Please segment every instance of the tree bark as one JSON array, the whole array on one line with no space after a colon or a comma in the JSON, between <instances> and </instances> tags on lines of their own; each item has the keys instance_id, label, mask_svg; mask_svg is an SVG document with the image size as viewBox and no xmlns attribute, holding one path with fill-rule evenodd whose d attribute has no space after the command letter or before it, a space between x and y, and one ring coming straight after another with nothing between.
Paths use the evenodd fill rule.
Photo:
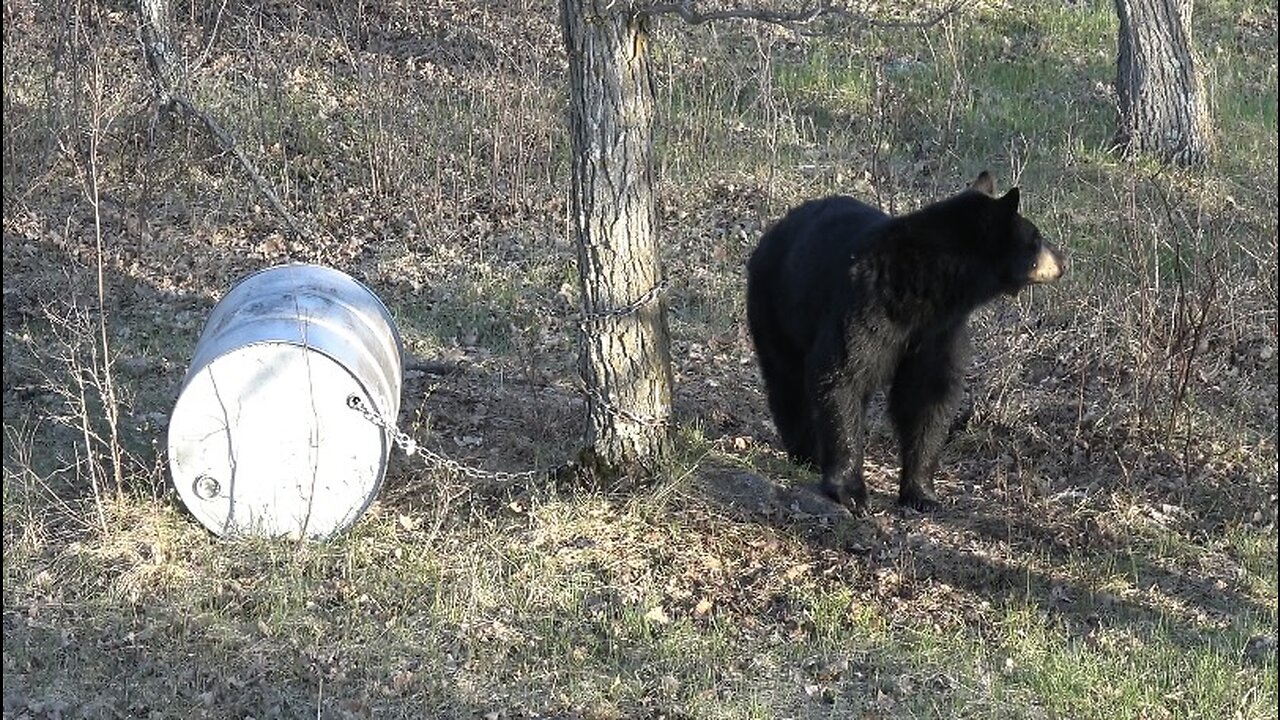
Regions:
<instances>
[{"instance_id":1,"label":"tree bark","mask_svg":"<svg viewBox=\"0 0 1280 720\"><path fill-rule=\"evenodd\" d=\"M1194 0L1115 0L1119 20L1117 74L1116 84L1120 115L1115 144L1123 152L1150 155L1164 163L1187 167L1204 165L1211 149L1211 126L1203 85L1192 49L1190 22Z\"/></svg>"},{"instance_id":2,"label":"tree bark","mask_svg":"<svg viewBox=\"0 0 1280 720\"><path fill-rule=\"evenodd\" d=\"M139 30L146 60L155 87L155 91L162 104L167 104L175 91L179 78L179 67L173 29L170 0L138 0Z\"/></svg>"},{"instance_id":3,"label":"tree bark","mask_svg":"<svg viewBox=\"0 0 1280 720\"><path fill-rule=\"evenodd\" d=\"M670 452L669 422L672 381L663 282L655 231L653 138L654 92L650 73L646 16L615 7L607 0L561 0L561 19L569 67L569 120L572 149L572 222L576 245L582 308L579 363L588 403L588 427L578 465L599 483L614 484L624 478L637 479L658 469Z\"/></svg>"}]
</instances>

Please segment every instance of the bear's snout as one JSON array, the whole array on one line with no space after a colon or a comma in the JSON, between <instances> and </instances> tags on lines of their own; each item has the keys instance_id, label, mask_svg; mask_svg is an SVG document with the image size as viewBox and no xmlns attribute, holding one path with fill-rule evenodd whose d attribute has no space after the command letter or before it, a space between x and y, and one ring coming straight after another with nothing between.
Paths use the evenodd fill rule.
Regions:
<instances>
[{"instance_id":1,"label":"bear's snout","mask_svg":"<svg viewBox=\"0 0 1280 720\"><path fill-rule=\"evenodd\" d=\"M1046 283L1058 280L1066 271L1066 261L1063 255L1053 247L1046 244L1039 250L1027 279L1032 283Z\"/></svg>"}]
</instances>

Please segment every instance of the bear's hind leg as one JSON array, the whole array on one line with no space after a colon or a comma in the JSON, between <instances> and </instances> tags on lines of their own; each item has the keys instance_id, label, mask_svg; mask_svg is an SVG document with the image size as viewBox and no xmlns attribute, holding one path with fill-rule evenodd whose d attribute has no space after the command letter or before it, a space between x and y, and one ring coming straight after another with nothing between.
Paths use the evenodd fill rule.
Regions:
<instances>
[{"instance_id":1,"label":"bear's hind leg","mask_svg":"<svg viewBox=\"0 0 1280 720\"><path fill-rule=\"evenodd\" d=\"M813 426L820 469L822 473L821 488L828 497L854 511L860 511L866 504L868 494L863 475L863 461L865 445L865 409L869 393L848 373L832 368L830 364L810 361L806 374L807 393L813 408ZM818 353L816 357L833 358L830 354Z\"/></svg>"},{"instance_id":2,"label":"bear's hind leg","mask_svg":"<svg viewBox=\"0 0 1280 720\"><path fill-rule=\"evenodd\" d=\"M803 356L775 347L756 349L765 381L768 403L780 439L792 462L804 466L817 466L818 458L814 443L812 412L805 392L803 362Z\"/></svg>"}]
</instances>

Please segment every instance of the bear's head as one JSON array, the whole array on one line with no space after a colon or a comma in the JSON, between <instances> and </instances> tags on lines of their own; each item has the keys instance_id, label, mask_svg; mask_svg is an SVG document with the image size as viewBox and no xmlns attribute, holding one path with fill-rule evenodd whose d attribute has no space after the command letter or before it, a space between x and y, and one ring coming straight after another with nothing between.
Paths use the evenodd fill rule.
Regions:
<instances>
[{"instance_id":1,"label":"bear's head","mask_svg":"<svg viewBox=\"0 0 1280 720\"><path fill-rule=\"evenodd\" d=\"M983 225L978 242L981 253L996 270L1002 290L1011 296L1027 285L1052 282L1060 278L1066 270L1066 259L1060 251L1045 240L1036 226L1018 213L1020 193L1017 187L1011 188L1002 196L996 198L992 174L984 170L970 185L965 194L973 195L982 208Z\"/></svg>"}]
</instances>

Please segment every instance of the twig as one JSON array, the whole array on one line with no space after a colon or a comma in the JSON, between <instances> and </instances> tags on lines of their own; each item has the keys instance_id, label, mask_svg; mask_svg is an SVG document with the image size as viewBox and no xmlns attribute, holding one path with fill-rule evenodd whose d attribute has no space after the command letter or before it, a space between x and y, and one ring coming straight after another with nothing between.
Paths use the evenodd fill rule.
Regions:
<instances>
[{"instance_id":1,"label":"twig","mask_svg":"<svg viewBox=\"0 0 1280 720\"><path fill-rule=\"evenodd\" d=\"M87 169L73 159L85 197L92 209L98 309L97 322L99 346L91 346L91 370L103 407L103 416L109 431L109 442L105 443L109 453L116 496L121 497L124 482L119 427L119 404L115 390L109 329L109 314L107 302L106 258L101 209L99 150L105 127L110 121L109 114L117 111L119 107L107 107L104 96L105 74L101 56L84 29L80 28L85 45L91 52L85 86L89 99L92 123L88 130ZM88 443L88 407L84 401L84 378L76 378L80 384L83 429ZM97 482L91 467L95 500L102 515L101 498ZM91 445L85 445L89 463L93 463L93 451ZM107 481L107 473L103 471L103 481ZM97 356L101 350L101 365Z\"/></svg>"},{"instance_id":2,"label":"twig","mask_svg":"<svg viewBox=\"0 0 1280 720\"><path fill-rule=\"evenodd\" d=\"M931 27L939 23L954 12L963 4L965 0L953 0L930 16L919 20L884 20L851 9L843 5L826 2L817 3L811 7L795 11L773 10L762 8L735 8L706 11L697 10L695 0L686 0L676 3L637 4L632 8L637 12L649 15L668 14L676 15L690 24L700 24L717 20L749 20L779 25L797 30L822 19L830 19L845 24L857 23L861 25L878 28L919 29Z\"/></svg>"},{"instance_id":3,"label":"twig","mask_svg":"<svg viewBox=\"0 0 1280 720\"><path fill-rule=\"evenodd\" d=\"M1191 307L1190 295L1192 291L1186 286L1189 261L1184 258L1184 244L1178 223L1181 218L1183 226L1189 226L1189 221L1180 217L1165 188L1152 178L1151 183L1160 196L1166 222L1174 228L1175 258L1174 270L1177 283L1175 329L1175 337L1170 340L1169 357L1171 361L1181 352L1181 366L1176 377L1167 432L1170 438L1174 431L1179 409L1183 408L1191 378L1192 370L1216 294L1218 277L1209 266L1209 260L1204 263L1207 286L1202 290L1198 309ZM1184 464L1190 447L1190 432L1184 450Z\"/></svg>"},{"instance_id":4,"label":"twig","mask_svg":"<svg viewBox=\"0 0 1280 720\"><path fill-rule=\"evenodd\" d=\"M84 378L77 373L75 377L77 383L79 408L77 414L84 444L85 456L84 466L89 477L91 490L94 500L94 505L98 516L100 528L105 538L109 532L103 504L103 495L99 481L99 465L95 460L94 439L95 433L91 430ZM77 464L80 462L78 450L76 450Z\"/></svg>"},{"instance_id":5,"label":"twig","mask_svg":"<svg viewBox=\"0 0 1280 720\"><path fill-rule=\"evenodd\" d=\"M227 0L222 0L221 6L217 12L212 29L209 34L209 38L207 43L199 58L194 64L193 68L198 69L204 66L207 61L214 46L222 18L227 5Z\"/></svg>"}]
</instances>

